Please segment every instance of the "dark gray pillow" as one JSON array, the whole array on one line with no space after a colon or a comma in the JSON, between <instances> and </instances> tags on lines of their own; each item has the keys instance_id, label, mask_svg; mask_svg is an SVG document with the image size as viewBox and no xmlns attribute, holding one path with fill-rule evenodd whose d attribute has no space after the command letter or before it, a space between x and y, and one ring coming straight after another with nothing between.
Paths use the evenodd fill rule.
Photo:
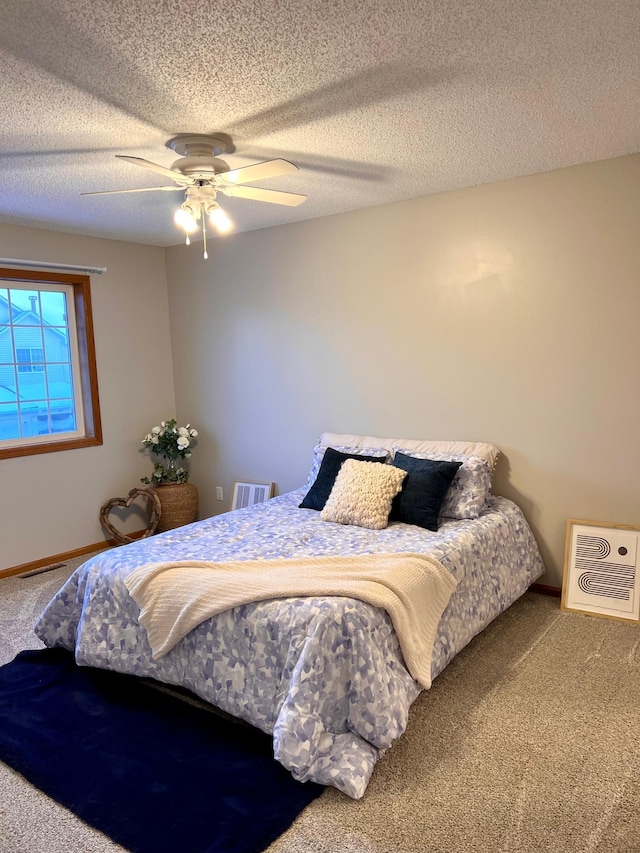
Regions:
<instances>
[{"instance_id":1,"label":"dark gray pillow","mask_svg":"<svg viewBox=\"0 0 640 853\"><path fill-rule=\"evenodd\" d=\"M439 512L452 482L462 462L458 461L438 461L427 459L420 459L396 452L392 465L408 472L401 491L394 499L388 521L399 521L416 525L437 532Z\"/></svg>"},{"instance_id":2,"label":"dark gray pillow","mask_svg":"<svg viewBox=\"0 0 640 853\"><path fill-rule=\"evenodd\" d=\"M347 459L353 459L372 462L385 463L389 454L377 457L342 452L328 446L325 452L317 477L301 503L299 508L307 508L321 511L325 506L343 462Z\"/></svg>"}]
</instances>

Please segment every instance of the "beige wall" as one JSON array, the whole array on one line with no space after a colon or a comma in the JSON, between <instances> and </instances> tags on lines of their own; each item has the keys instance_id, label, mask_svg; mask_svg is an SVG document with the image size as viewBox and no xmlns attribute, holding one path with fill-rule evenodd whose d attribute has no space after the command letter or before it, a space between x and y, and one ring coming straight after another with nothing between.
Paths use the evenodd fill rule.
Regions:
<instances>
[{"instance_id":1,"label":"beige wall","mask_svg":"<svg viewBox=\"0 0 640 853\"><path fill-rule=\"evenodd\" d=\"M200 429L201 437L193 458L193 481L200 488L202 516L226 510L233 479L274 480L280 493L304 483L315 438L323 430L422 438L463 438L493 441L505 451L496 474L496 490L516 499L523 507L539 541L549 571L546 582L560 584L566 518L575 517L640 525L640 407L637 392L640 357L640 155L217 240L203 262L198 245L167 249L168 307L163 249L0 224L0 256L108 266L106 275L91 277L104 440L102 447L0 461L0 570L102 540L97 512L107 498L126 494L152 466L139 450L139 440L152 424L174 412ZM224 486L224 502L215 501L215 485ZM124 529L142 525L133 517ZM172 366L169 316L174 355Z\"/></svg>"},{"instance_id":2,"label":"beige wall","mask_svg":"<svg viewBox=\"0 0 640 853\"><path fill-rule=\"evenodd\" d=\"M230 486L236 477L275 481L280 493L304 484L315 438L324 430L413 438L477 439L496 443L505 451L496 474L496 490L520 502L538 538L548 570L545 582L560 585L566 521L569 517L640 524L640 409L638 386L640 352L640 155L554 172L216 240L206 263L197 245L167 249L167 270L178 414L201 430L201 440L193 458L193 482L200 486L203 515L227 510ZM215 501L214 485L225 487L225 502Z\"/></svg>"},{"instance_id":3,"label":"beige wall","mask_svg":"<svg viewBox=\"0 0 640 853\"><path fill-rule=\"evenodd\" d=\"M104 442L103 446L11 459L0 460L0 570L103 541L104 535L98 519L101 505L111 497L126 496L152 468L152 462L139 452L141 437L160 419L172 415L175 406L163 249L0 224L0 257L29 259L107 267L107 273L90 277ZM145 517L143 513L112 518L124 530L141 529Z\"/></svg>"}]
</instances>

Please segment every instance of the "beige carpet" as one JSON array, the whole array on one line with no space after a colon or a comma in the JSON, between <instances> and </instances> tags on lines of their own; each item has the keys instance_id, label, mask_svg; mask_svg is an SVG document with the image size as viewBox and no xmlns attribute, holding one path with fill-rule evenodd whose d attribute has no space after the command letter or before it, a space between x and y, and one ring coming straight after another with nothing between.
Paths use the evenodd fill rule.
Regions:
<instances>
[{"instance_id":1,"label":"beige carpet","mask_svg":"<svg viewBox=\"0 0 640 853\"><path fill-rule=\"evenodd\" d=\"M558 600L529 592L473 641L414 704L407 733L379 761L364 799L356 803L331 789L304 811L292 828L269 848L269 853L372 853L437 851L441 853L556 853L640 853L640 628L631 624L560 612ZM0 853L106 853L121 849L47 799L10 770L0 765ZM31 578L0 580L0 663L11 659L18 649L40 645L30 631L35 617L69 572L69 567Z\"/></svg>"}]
</instances>

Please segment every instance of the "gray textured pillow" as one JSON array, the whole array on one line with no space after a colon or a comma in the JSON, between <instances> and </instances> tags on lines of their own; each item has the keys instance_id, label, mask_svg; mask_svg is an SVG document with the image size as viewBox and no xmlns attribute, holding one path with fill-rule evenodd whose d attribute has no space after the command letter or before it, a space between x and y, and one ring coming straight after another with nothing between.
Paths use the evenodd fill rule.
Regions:
<instances>
[{"instance_id":1,"label":"gray textured pillow","mask_svg":"<svg viewBox=\"0 0 640 853\"><path fill-rule=\"evenodd\" d=\"M393 466L347 459L342 465L328 499L321 513L322 520L374 529L384 529L387 525L393 499L400 491L407 472Z\"/></svg>"},{"instance_id":2,"label":"gray textured pillow","mask_svg":"<svg viewBox=\"0 0 640 853\"><path fill-rule=\"evenodd\" d=\"M383 448L375 447L366 447L342 445L330 445L334 450L352 455L371 456L379 457L385 461L390 457L391 451ZM313 485L317 477L320 467L328 446L318 445L314 445L312 465L308 477L306 485L307 490Z\"/></svg>"},{"instance_id":3,"label":"gray textured pillow","mask_svg":"<svg viewBox=\"0 0 640 853\"><path fill-rule=\"evenodd\" d=\"M462 464L453 480L442 505L439 514L441 518L464 519L477 519L485 507L491 493L492 479L492 470L487 461L479 457L460 454L433 452L418 452L394 447L394 454L396 450L406 455L419 459L428 459L436 461L460 461Z\"/></svg>"}]
</instances>

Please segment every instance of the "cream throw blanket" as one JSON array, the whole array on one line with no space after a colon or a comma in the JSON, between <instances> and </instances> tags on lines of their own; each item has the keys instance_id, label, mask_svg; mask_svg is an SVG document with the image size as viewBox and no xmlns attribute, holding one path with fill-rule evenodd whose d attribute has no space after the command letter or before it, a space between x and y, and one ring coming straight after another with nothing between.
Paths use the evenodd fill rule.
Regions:
<instances>
[{"instance_id":1,"label":"cream throw blanket","mask_svg":"<svg viewBox=\"0 0 640 853\"><path fill-rule=\"evenodd\" d=\"M431 686L431 660L438 622L458 581L436 560L418 552L345 556L304 557L287 559L222 562L199 561L154 563L138 568L125 578L124 584L140 609L140 621L146 630L155 660L162 657L192 629L210 617L243 604L277 598L319 596L343 596L359 599L386 610L391 617L409 673L426 689Z\"/></svg>"}]
</instances>

